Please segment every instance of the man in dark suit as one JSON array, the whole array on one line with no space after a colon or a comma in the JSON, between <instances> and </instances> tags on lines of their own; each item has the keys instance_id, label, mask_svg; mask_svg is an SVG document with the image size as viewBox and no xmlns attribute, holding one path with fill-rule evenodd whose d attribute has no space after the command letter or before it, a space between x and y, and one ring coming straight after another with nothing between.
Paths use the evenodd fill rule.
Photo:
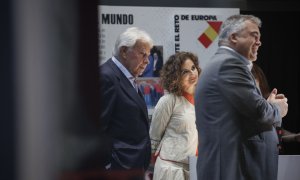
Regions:
<instances>
[{"instance_id":1,"label":"man in dark suit","mask_svg":"<svg viewBox=\"0 0 300 180\"><path fill-rule=\"evenodd\" d=\"M101 65L100 72L102 96L102 110L100 122L103 130L109 142L109 152L105 169L111 170L111 179L119 178L124 179L143 179L144 173L149 164L151 153L151 148L149 136L149 126L147 108L143 96L135 84L135 79L142 73L149 62L148 57L153 44L151 37L146 32L134 27L128 29L119 36L116 41L113 53L113 57Z\"/></svg>"},{"instance_id":2,"label":"man in dark suit","mask_svg":"<svg viewBox=\"0 0 300 180\"><path fill-rule=\"evenodd\" d=\"M257 52L260 45L260 30L261 20L251 15L235 15L230 17L223 23L219 37L219 48L216 53L204 67L197 86L195 99L196 117L196 122L199 135L199 141L197 167L198 180L277 180L278 154L277 148L278 140L274 125L281 125L282 118L287 114L288 107L287 98L282 95L277 95L276 88L271 94L267 100L262 96L260 91L257 87L251 72L252 61L257 60Z\"/></svg>"}]
</instances>

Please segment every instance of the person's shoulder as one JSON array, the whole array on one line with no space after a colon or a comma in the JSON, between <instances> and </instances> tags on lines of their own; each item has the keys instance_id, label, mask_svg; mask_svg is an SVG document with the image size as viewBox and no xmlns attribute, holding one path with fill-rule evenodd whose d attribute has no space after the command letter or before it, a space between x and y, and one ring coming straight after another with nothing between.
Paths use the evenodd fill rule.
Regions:
<instances>
[{"instance_id":1,"label":"person's shoulder","mask_svg":"<svg viewBox=\"0 0 300 180\"><path fill-rule=\"evenodd\" d=\"M113 74L113 63L111 59L108 60L99 66L99 70L101 74L105 75L106 74Z\"/></svg>"},{"instance_id":2,"label":"person's shoulder","mask_svg":"<svg viewBox=\"0 0 300 180\"><path fill-rule=\"evenodd\" d=\"M161 104L166 104L164 103L172 104L176 102L177 101L178 101L179 96L176 95L172 93L165 93L159 100Z\"/></svg>"},{"instance_id":3,"label":"person's shoulder","mask_svg":"<svg viewBox=\"0 0 300 180\"><path fill-rule=\"evenodd\" d=\"M236 62L241 63L241 58L237 53L232 50L231 50L224 48L219 48L214 56L212 57L212 61L216 61L224 63Z\"/></svg>"},{"instance_id":4,"label":"person's shoulder","mask_svg":"<svg viewBox=\"0 0 300 180\"><path fill-rule=\"evenodd\" d=\"M169 99L175 99L176 97L177 96L172 93L165 92L165 94L160 98Z\"/></svg>"},{"instance_id":5,"label":"person's shoulder","mask_svg":"<svg viewBox=\"0 0 300 180\"><path fill-rule=\"evenodd\" d=\"M104 68L108 66L112 66L111 65L113 62L111 58L105 61L106 62L101 62L100 67L99 65L100 69Z\"/></svg>"},{"instance_id":6,"label":"person's shoulder","mask_svg":"<svg viewBox=\"0 0 300 180\"><path fill-rule=\"evenodd\" d=\"M214 67L219 67L218 69L220 70L224 68L228 67L232 68L246 65L246 60L235 52L232 51L227 49L221 48L220 48L217 53L213 56L210 62L212 63L210 65Z\"/></svg>"},{"instance_id":7,"label":"person's shoulder","mask_svg":"<svg viewBox=\"0 0 300 180\"><path fill-rule=\"evenodd\" d=\"M113 62L109 62L109 60L103 64L99 67L100 75L100 79L103 81L114 81L118 78L118 74L117 71L114 70L113 66Z\"/></svg>"},{"instance_id":8,"label":"person's shoulder","mask_svg":"<svg viewBox=\"0 0 300 180\"><path fill-rule=\"evenodd\" d=\"M175 99L177 98L176 95L175 95L171 93L165 93L159 100L155 108L156 109L163 109L167 110L167 109L171 110L175 105L177 100Z\"/></svg>"}]
</instances>

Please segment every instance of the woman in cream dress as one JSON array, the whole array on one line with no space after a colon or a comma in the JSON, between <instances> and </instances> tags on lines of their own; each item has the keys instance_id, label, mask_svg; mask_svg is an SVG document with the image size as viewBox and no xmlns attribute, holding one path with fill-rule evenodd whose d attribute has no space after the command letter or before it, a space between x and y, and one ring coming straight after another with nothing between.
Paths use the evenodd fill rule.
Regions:
<instances>
[{"instance_id":1,"label":"woman in cream dress","mask_svg":"<svg viewBox=\"0 0 300 180\"><path fill-rule=\"evenodd\" d=\"M153 177L154 180L182 180L189 179L189 166L188 157L196 155L198 140L198 135L195 123L195 118L194 99L193 97L198 77L201 71L198 64L198 59L196 55L188 52L180 52L170 56L161 71L161 82L164 88L168 93L161 97L155 108L152 116L152 120L150 128L150 135L153 155L156 159Z\"/></svg>"}]
</instances>

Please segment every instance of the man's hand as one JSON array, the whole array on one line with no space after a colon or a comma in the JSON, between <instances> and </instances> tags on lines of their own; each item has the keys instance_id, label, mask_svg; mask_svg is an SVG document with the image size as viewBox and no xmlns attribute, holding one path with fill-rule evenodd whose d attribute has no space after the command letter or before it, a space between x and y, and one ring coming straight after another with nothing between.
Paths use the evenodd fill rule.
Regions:
<instances>
[{"instance_id":1,"label":"man's hand","mask_svg":"<svg viewBox=\"0 0 300 180\"><path fill-rule=\"evenodd\" d=\"M145 172L145 176L144 179L147 180L152 180L153 178L153 171L148 170Z\"/></svg>"},{"instance_id":2,"label":"man's hand","mask_svg":"<svg viewBox=\"0 0 300 180\"><path fill-rule=\"evenodd\" d=\"M271 103L276 104L279 109L279 111L281 115L281 117L287 116L286 115L288 111L288 107L287 98L283 95L285 94L277 94L277 90L278 89L274 88L268 98L267 101Z\"/></svg>"}]
</instances>

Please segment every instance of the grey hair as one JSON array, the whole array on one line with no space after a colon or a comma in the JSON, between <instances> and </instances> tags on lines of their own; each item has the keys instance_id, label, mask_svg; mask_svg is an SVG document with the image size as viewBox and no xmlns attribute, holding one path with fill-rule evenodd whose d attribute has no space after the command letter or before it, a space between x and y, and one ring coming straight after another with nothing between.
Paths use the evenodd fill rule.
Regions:
<instances>
[{"instance_id":1,"label":"grey hair","mask_svg":"<svg viewBox=\"0 0 300 180\"><path fill-rule=\"evenodd\" d=\"M113 50L113 56L119 57L120 48L123 46L128 47L133 47L139 39L141 41L149 44L152 49L153 45L153 41L149 34L143 30L140 29L136 27L132 27L127 29L126 30L126 31L120 34L117 39Z\"/></svg>"},{"instance_id":2,"label":"grey hair","mask_svg":"<svg viewBox=\"0 0 300 180\"><path fill-rule=\"evenodd\" d=\"M245 21L250 21L255 24L259 27L261 27L262 22L261 21L259 18L252 15L232 15L223 22L219 35L219 45L225 44L229 42L229 39L228 39L233 33L237 33L244 29L245 27Z\"/></svg>"}]
</instances>

